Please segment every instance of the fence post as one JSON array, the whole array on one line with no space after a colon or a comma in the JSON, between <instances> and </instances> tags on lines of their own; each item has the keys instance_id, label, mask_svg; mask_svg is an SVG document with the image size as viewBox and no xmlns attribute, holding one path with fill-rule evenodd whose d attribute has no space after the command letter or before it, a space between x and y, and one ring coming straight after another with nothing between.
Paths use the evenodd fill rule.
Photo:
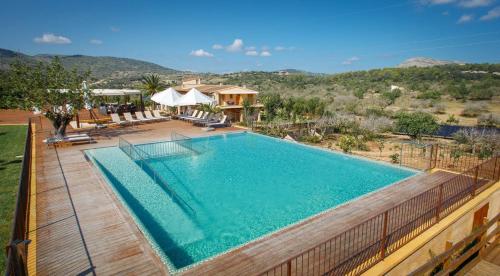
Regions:
<instances>
[{"instance_id":1,"label":"fence post","mask_svg":"<svg viewBox=\"0 0 500 276\"><path fill-rule=\"evenodd\" d=\"M478 174L479 170L479 166L480 165L476 166L474 172L474 176L472 192L472 197L475 197L478 181Z\"/></svg>"},{"instance_id":2,"label":"fence post","mask_svg":"<svg viewBox=\"0 0 500 276\"><path fill-rule=\"evenodd\" d=\"M436 222L437 224L440 220L440 214L442 206L443 190L443 184L440 184L439 188L438 203L436 209Z\"/></svg>"},{"instance_id":3,"label":"fence post","mask_svg":"<svg viewBox=\"0 0 500 276\"><path fill-rule=\"evenodd\" d=\"M292 268L291 263L292 262L290 259L287 263L287 276L291 276L291 266Z\"/></svg>"},{"instance_id":4,"label":"fence post","mask_svg":"<svg viewBox=\"0 0 500 276\"><path fill-rule=\"evenodd\" d=\"M496 156L495 158L495 162L493 170L493 179L494 181L498 181L499 180L497 176L498 172L497 170L498 160L499 156ZM500 177L500 174L499 175Z\"/></svg>"},{"instance_id":5,"label":"fence post","mask_svg":"<svg viewBox=\"0 0 500 276\"><path fill-rule=\"evenodd\" d=\"M387 241L387 237L388 219L388 210L384 212L384 214L383 229L381 245L381 259L383 260L385 257L386 245Z\"/></svg>"},{"instance_id":6,"label":"fence post","mask_svg":"<svg viewBox=\"0 0 500 276\"><path fill-rule=\"evenodd\" d=\"M431 144L430 147L430 151L429 162L427 170L428 168L428 170L432 169L433 151L434 153L434 144Z\"/></svg>"}]
</instances>

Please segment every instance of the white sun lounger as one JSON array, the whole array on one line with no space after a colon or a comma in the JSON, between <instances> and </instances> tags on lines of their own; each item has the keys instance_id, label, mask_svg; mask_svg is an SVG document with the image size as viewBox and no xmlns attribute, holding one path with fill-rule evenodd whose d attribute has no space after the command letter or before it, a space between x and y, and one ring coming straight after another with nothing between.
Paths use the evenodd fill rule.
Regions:
<instances>
[{"instance_id":1,"label":"white sun lounger","mask_svg":"<svg viewBox=\"0 0 500 276\"><path fill-rule=\"evenodd\" d=\"M77 143L82 143L82 142L86 143L90 143L92 142L92 138L87 134L72 134L64 136L62 139L57 137L49 138L42 141L48 145L48 146L52 145L56 145L60 146L72 144Z\"/></svg>"},{"instance_id":2,"label":"white sun lounger","mask_svg":"<svg viewBox=\"0 0 500 276\"><path fill-rule=\"evenodd\" d=\"M127 112L122 114L124 115L124 116L126 120L127 121L133 123L141 122L142 121L133 118L131 114L132 113Z\"/></svg>"},{"instance_id":3,"label":"white sun lounger","mask_svg":"<svg viewBox=\"0 0 500 276\"><path fill-rule=\"evenodd\" d=\"M113 122L114 123L120 125L125 125L129 123L129 122L121 120L118 114L117 113L114 113L110 114L110 115Z\"/></svg>"},{"instance_id":4,"label":"white sun lounger","mask_svg":"<svg viewBox=\"0 0 500 276\"><path fill-rule=\"evenodd\" d=\"M155 120L156 119L152 119L146 118L144 117L142 112L140 111L136 111L135 114L136 118L141 121L146 122L151 122Z\"/></svg>"},{"instance_id":5,"label":"white sun lounger","mask_svg":"<svg viewBox=\"0 0 500 276\"><path fill-rule=\"evenodd\" d=\"M144 111L144 113L147 119L150 119L155 121L159 120L163 120L160 118L155 118L151 113L151 111Z\"/></svg>"},{"instance_id":6,"label":"white sun lounger","mask_svg":"<svg viewBox=\"0 0 500 276\"><path fill-rule=\"evenodd\" d=\"M170 120L170 117L163 116L161 115L159 110L154 110L153 113L154 117L160 119L166 120Z\"/></svg>"},{"instance_id":7,"label":"white sun lounger","mask_svg":"<svg viewBox=\"0 0 500 276\"><path fill-rule=\"evenodd\" d=\"M214 123L210 123L205 126L207 127L223 127L227 126L226 119L227 121L227 115L223 115L223 118L218 122Z\"/></svg>"},{"instance_id":8,"label":"white sun lounger","mask_svg":"<svg viewBox=\"0 0 500 276\"><path fill-rule=\"evenodd\" d=\"M201 111L200 111L196 117L192 117L186 118L186 120L191 122L195 120L201 119L207 112Z\"/></svg>"},{"instance_id":9,"label":"white sun lounger","mask_svg":"<svg viewBox=\"0 0 500 276\"><path fill-rule=\"evenodd\" d=\"M180 115L177 117L182 120L185 118L192 117L192 116L196 116L196 115L198 111L199 110L191 110L193 111L188 111L186 114Z\"/></svg>"}]
</instances>

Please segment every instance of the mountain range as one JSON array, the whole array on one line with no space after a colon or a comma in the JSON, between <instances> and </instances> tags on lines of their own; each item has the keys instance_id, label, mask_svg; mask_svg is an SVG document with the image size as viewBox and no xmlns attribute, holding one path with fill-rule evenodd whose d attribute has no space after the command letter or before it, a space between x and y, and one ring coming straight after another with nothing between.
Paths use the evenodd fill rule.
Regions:
<instances>
[{"instance_id":1,"label":"mountain range","mask_svg":"<svg viewBox=\"0 0 500 276\"><path fill-rule=\"evenodd\" d=\"M57 56L66 68L76 68L83 71L88 70L92 71L92 77L97 79L136 78L148 73L155 73L163 75L177 75L187 73L186 72L164 67L150 62L142 61L134 59L102 56L68 55L50 55L46 54L34 55L29 55L5 49L0 49L0 70L4 70L9 69L11 63L17 61L33 65L39 62L49 62Z\"/></svg>"}]
</instances>

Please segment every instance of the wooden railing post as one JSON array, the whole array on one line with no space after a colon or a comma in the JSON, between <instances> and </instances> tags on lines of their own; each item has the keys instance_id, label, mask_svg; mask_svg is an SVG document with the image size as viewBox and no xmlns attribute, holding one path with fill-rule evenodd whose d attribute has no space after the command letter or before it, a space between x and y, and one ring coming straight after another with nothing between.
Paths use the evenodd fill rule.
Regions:
<instances>
[{"instance_id":1,"label":"wooden railing post","mask_svg":"<svg viewBox=\"0 0 500 276\"><path fill-rule=\"evenodd\" d=\"M498 181L499 179L499 177L497 177L497 173L500 177L499 171L497 171L497 167L499 164L498 162L499 156L496 156L495 158L495 162L493 170L493 179L494 181Z\"/></svg>"},{"instance_id":2,"label":"wooden railing post","mask_svg":"<svg viewBox=\"0 0 500 276\"><path fill-rule=\"evenodd\" d=\"M291 261L292 263L291 258L287 263L287 276L291 276Z\"/></svg>"},{"instance_id":3,"label":"wooden railing post","mask_svg":"<svg viewBox=\"0 0 500 276\"><path fill-rule=\"evenodd\" d=\"M431 144L430 147L430 152L429 161L428 168L426 169L431 170L432 168L433 157L434 149L434 144Z\"/></svg>"},{"instance_id":4,"label":"wooden railing post","mask_svg":"<svg viewBox=\"0 0 500 276\"><path fill-rule=\"evenodd\" d=\"M436 222L437 224L440 220L440 214L442 206L443 196L443 184L440 184L439 189L438 202L436 208Z\"/></svg>"},{"instance_id":5,"label":"wooden railing post","mask_svg":"<svg viewBox=\"0 0 500 276\"><path fill-rule=\"evenodd\" d=\"M383 260L385 257L386 245L387 241L387 237L388 219L388 211L385 211L384 216L383 225L383 229L381 245L381 259Z\"/></svg>"},{"instance_id":6,"label":"wooden railing post","mask_svg":"<svg viewBox=\"0 0 500 276\"><path fill-rule=\"evenodd\" d=\"M472 197L475 197L478 181L479 165L475 167L474 174L474 178L472 192Z\"/></svg>"}]
</instances>

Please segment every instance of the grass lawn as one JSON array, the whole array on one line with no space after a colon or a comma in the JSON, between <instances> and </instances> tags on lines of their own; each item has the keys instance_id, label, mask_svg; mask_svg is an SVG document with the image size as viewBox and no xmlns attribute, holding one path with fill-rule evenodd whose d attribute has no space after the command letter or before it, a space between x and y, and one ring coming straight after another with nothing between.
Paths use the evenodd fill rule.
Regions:
<instances>
[{"instance_id":1,"label":"grass lawn","mask_svg":"<svg viewBox=\"0 0 500 276\"><path fill-rule=\"evenodd\" d=\"M5 270L5 251L4 249L9 240L14 209L15 204L22 161L22 158L16 158L16 156L23 155L27 126L0 126L0 243L1 247L0 254L0 274Z\"/></svg>"}]
</instances>

